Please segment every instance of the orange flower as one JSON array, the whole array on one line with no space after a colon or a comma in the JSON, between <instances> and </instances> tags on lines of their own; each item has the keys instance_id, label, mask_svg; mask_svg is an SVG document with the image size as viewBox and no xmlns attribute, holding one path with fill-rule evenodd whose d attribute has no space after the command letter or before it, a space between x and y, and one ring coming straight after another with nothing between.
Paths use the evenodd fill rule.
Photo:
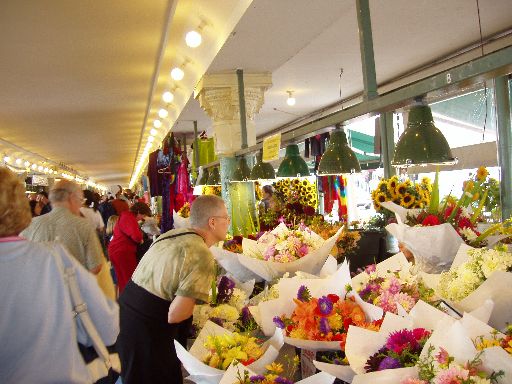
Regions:
<instances>
[{"instance_id":1,"label":"orange flower","mask_svg":"<svg viewBox=\"0 0 512 384\"><path fill-rule=\"evenodd\" d=\"M356 325L358 325L363 323L366 321L366 317L365 314L362 309L358 306L354 307L350 315L350 317Z\"/></svg>"},{"instance_id":2,"label":"orange flower","mask_svg":"<svg viewBox=\"0 0 512 384\"><path fill-rule=\"evenodd\" d=\"M307 332L316 327L315 314L315 310L317 306L317 299L312 299L307 302L303 302L295 298L294 300L296 307L292 316L292 320L299 323L299 327L300 326Z\"/></svg>"}]
</instances>

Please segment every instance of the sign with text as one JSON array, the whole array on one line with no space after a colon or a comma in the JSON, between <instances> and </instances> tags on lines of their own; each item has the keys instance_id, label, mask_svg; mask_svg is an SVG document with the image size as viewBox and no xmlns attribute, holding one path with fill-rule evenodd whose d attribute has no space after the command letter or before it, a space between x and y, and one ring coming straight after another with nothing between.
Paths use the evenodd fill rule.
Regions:
<instances>
[{"instance_id":1,"label":"sign with text","mask_svg":"<svg viewBox=\"0 0 512 384\"><path fill-rule=\"evenodd\" d=\"M262 162L268 162L279 159L279 152L281 144L281 134L279 133L268 137L263 140L263 153Z\"/></svg>"}]
</instances>

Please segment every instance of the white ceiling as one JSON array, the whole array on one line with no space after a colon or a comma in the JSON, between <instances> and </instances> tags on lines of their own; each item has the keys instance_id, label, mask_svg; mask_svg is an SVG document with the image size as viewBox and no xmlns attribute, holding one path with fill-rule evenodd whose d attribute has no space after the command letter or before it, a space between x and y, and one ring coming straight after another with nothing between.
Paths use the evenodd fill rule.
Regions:
<instances>
[{"instance_id":1,"label":"white ceiling","mask_svg":"<svg viewBox=\"0 0 512 384\"><path fill-rule=\"evenodd\" d=\"M306 0L225 0L212 2L195 0L132 2L113 0L105 2L86 1L74 2L59 0L40 2L24 0L3 0L0 6L0 138L55 161L62 162L105 184L127 184L136 160L145 144L147 131L160 105L161 92L169 86L168 69L188 59L192 62L184 67L189 79L177 89L176 107L171 110L171 123L175 132L192 132L192 120L199 120L199 129L211 129L211 121L190 96L194 85L204 72L215 73L242 68L247 72L271 71L274 85L266 93L264 106L256 118L257 134L261 135L308 114L360 93L363 88L355 0L325 0L313 2ZM377 81L382 86L409 72L479 41L476 1L464 0L372 0L371 7ZM479 0L483 38L512 29L512 2L508 0ZM198 24L200 20L208 20L203 45L195 51L184 48L182 36L186 29ZM286 104L286 90L293 90L298 102L293 108ZM161 59L159 46L166 32L168 12L172 16ZM512 44L509 36L487 47L493 49ZM4 145L3 151L14 151Z\"/></svg>"}]
</instances>

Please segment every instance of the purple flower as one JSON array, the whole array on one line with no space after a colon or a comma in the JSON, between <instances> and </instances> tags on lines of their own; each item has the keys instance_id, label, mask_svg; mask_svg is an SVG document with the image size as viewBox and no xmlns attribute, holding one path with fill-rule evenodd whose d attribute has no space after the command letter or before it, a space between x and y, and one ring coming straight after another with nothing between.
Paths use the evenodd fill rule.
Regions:
<instances>
[{"instance_id":1,"label":"purple flower","mask_svg":"<svg viewBox=\"0 0 512 384\"><path fill-rule=\"evenodd\" d=\"M222 327L223 327L224 321L223 319L216 317L212 317L210 318L209 319L209 320L218 325Z\"/></svg>"},{"instance_id":2,"label":"purple flower","mask_svg":"<svg viewBox=\"0 0 512 384\"><path fill-rule=\"evenodd\" d=\"M326 335L331 331L331 329L327 318L323 317L320 319L319 326L320 332Z\"/></svg>"},{"instance_id":3,"label":"purple flower","mask_svg":"<svg viewBox=\"0 0 512 384\"><path fill-rule=\"evenodd\" d=\"M378 369L379 371L387 369L391 369L402 368L400 363L397 359L387 356L389 357L385 357L381 362Z\"/></svg>"},{"instance_id":4,"label":"purple flower","mask_svg":"<svg viewBox=\"0 0 512 384\"><path fill-rule=\"evenodd\" d=\"M370 274L376 271L376 264L371 264L365 267L365 272L368 274Z\"/></svg>"},{"instance_id":5,"label":"purple flower","mask_svg":"<svg viewBox=\"0 0 512 384\"><path fill-rule=\"evenodd\" d=\"M338 358L336 358L333 360L333 364L336 365L344 365L343 361Z\"/></svg>"},{"instance_id":6,"label":"purple flower","mask_svg":"<svg viewBox=\"0 0 512 384\"><path fill-rule=\"evenodd\" d=\"M322 296L318 301L318 308L319 310L322 315L328 315L332 312L333 306L333 305L331 301L327 296Z\"/></svg>"},{"instance_id":7,"label":"purple flower","mask_svg":"<svg viewBox=\"0 0 512 384\"><path fill-rule=\"evenodd\" d=\"M274 324L278 327L278 328L283 329L285 328L285 324L282 319L278 316L275 316L273 319Z\"/></svg>"},{"instance_id":8,"label":"purple flower","mask_svg":"<svg viewBox=\"0 0 512 384\"><path fill-rule=\"evenodd\" d=\"M311 295L307 287L303 285L301 285L298 290L297 297L297 299L303 302L309 302L311 298Z\"/></svg>"},{"instance_id":9,"label":"purple flower","mask_svg":"<svg viewBox=\"0 0 512 384\"><path fill-rule=\"evenodd\" d=\"M250 379L251 383L255 383L263 381L266 379L264 375L253 375L255 376L251 376Z\"/></svg>"},{"instance_id":10,"label":"purple flower","mask_svg":"<svg viewBox=\"0 0 512 384\"><path fill-rule=\"evenodd\" d=\"M276 382L274 383L283 384L294 384L293 382L285 378L281 377L277 377L274 381Z\"/></svg>"},{"instance_id":11,"label":"purple flower","mask_svg":"<svg viewBox=\"0 0 512 384\"><path fill-rule=\"evenodd\" d=\"M252 314L250 312L249 308L246 306L242 308L241 313L241 318L242 324L246 325L246 324L250 322L252 318Z\"/></svg>"},{"instance_id":12,"label":"purple flower","mask_svg":"<svg viewBox=\"0 0 512 384\"><path fill-rule=\"evenodd\" d=\"M219 281L218 283L217 292L218 290L217 299L217 303L221 304L222 303L227 303L230 299L233 293L233 290L235 286L235 282L226 276L222 276Z\"/></svg>"}]
</instances>

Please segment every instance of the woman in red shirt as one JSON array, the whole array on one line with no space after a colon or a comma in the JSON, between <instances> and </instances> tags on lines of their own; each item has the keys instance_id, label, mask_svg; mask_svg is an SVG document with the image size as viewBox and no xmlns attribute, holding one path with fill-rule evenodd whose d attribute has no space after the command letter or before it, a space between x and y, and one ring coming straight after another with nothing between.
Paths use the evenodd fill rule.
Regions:
<instances>
[{"instance_id":1,"label":"woman in red shirt","mask_svg":"<svg viewBox=\"0 0 512 384\"><path fill-rule=\"evenodd\" d=\"M136 267L137 263L136 255L137 247L143 240L143 235L139 227L138 222L147 216L151 216L151 212L149 208L145 203L137 202L127 211L122 212L116 225L113 232L113 237L109 244L108 249L109 257L112 263L118 280L119 294L124 290L124 288L130 279Z\"/></svg>"}]
</instances>

